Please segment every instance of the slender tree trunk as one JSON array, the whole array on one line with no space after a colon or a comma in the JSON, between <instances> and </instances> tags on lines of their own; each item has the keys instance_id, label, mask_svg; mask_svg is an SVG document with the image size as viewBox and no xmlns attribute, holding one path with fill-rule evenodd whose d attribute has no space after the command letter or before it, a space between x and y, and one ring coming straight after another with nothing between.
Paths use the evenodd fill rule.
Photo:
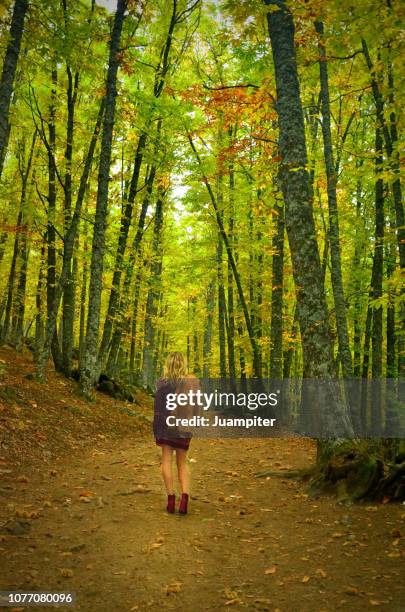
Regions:
<instances>
[{"instance_id":1,"label":"slender tree trunk","mask_svg":"<svg viewBox=\"0 0 405 612\"><path fill-rule=\"evenodd\" d=\"M319 38L318 48L320 57L319 61L321 94L322 128L325 164L327 180L327 188L329 212L329 229L328 236L330 243L331 269L331 277L334 299L340 358L344 376L349 379L352 375L352 360L350 348L342 273L339 222L336 186L337 182L337 174L333 157L329 87L328 74L324 36L323 22L316 22L315 25Z\"/></svg>"},{"instance_id":2,"label":"slender tree trunk","mask_svg":"<svg viewBox=\"0 0 405 612\"><path fill-rule=\"evenodd\" d=\"M81 280L80 303L79 337L79 370L80 372L84 353L85 345L86 314L87 283L88 281L88 264L87 260L88 252L88 244L87 240L88 236L87 229L87 224L84 223L83 232L83 256Z\"/></svg>"},{"instance_id":3,"label":"slender tree trunk","mask_svg":"<svg viewBox=\"0 0 405 612\"><path fill-rule=\"evenodd\" d=\"M24 29L24 23L29 2L26 0L15 0L12 19L10 29L10 37L4 59L2 73L0 83L0 179L1 179L8 143L10 129L9 122L9 113L13 90L15 76L20 50L22 37Z\"/></svg>"},{"instance_id":4,"label":"slender tree trunk","mask_svg":"<svg viewBox=\"0 0 405 612\"><path fill-rule=\"evenodd\" d=\"M294 310L293 322L292 320L291 330L289 334L290 338L290 343L284 351L283 354L283 378L287 380L290 376L293 357L297 352L297 351L292 342L292 340L295 340L297 333L298 316L297 309L297 304Z\"/></svg>"},{"instance_id":5,"label":"slender tree trunk","mask_svg":"<svg viewBox=\"0 0 405 612\"><path fill-rule=\"evenodd\" d=\"M361 370L361 324L360 320L361 314L361 286L359 278L360 256L361 251L360 247L359 226L362 221L362 185L360 180L358 180L356 190L356 223L355 246L353 261L353 269L352 271L354 279L353 286L354 297L353 332L353 376L359 379Z\"/></svg>"},{"instance_id":6,"label":"slender tree trunk","mask_svg":"<svg viewBox=\"0 0 405 612\"><path fill-rule=\"evenodd\" d=\"M117 76L119 65L120 42L124 16L127 6L127 0L118 0L110 44L110 50L106 89L106 97L98 178L98 186L92 246L88 308L85 350L80 378L83 392L87 397L91 395L99 374L98 351L99 329L105 244L106 223L108 208L109 179L117 90Z\"/></svg>"},{"instance_id":7,"label":"slender tree trunk","mask_svg":"<svg viewBox=\"0 0 405 612\"><path fill-rule=\"evenodd\" d=\"M220 209L211 186L206 176L202 173L202 178L207 190L214 209L219 232L222 239L231 265L240 302L244 316L246 325L253 354L253 375L257 378L261 378L261 367L260 352L255 337L248 308L243 290L240 276L236 266L235 259L223 221ZM190 134L188 134L188 139L198 164L202 168L201 160Z\"/></svg>"},{"instance_id":8,"label":"slender tree trunk","mask_svg":"<svg viewBox=\"0 0 405 612\"><path fill-rule=\"evenodd\" d=\"M396 114L394 108L394 78L391 63L389 61L388 70L388 79L389 91L388 98L391 105L390 122L388 125L384 115L384 101L376 75L375 69L371 59L366 41L362 38L362 48L366 63L371 75L371 84L376 110L378 124L382 131L385 148L387 155L388 164L394 177L391 183L396 219L396 233L399 256L400 267L402 271L405 270L405 220L400 173L400 161L398 144L398 134ZM403 335L401 334L398 339L398 374L403 377L405 370L405 352L403 348ZM405 325L405 302L403 301L401 305L400 315L402 327ZM404 295L405 291L403 287L400 294ZM388 6L391 10L391 3L387 1Z\"/></svg>"},{"instance_id":9,"label":"slender tree trunk","mask_svg":"<svg viewBox=\"0 0 405 612\"><path fill-rule=\"evenodd\" d=\"M24 261L27 257L26 234L26 228L23 223L26 213L25 209L26 205L28 180L34 155L37 133L35 129L27 162L25 165L25 147L24 145L18 155L19 161L19 168L21 179L21 192L19 212L17 217L16 230L11 264L6 294L7 296L5 304L5 316L1 336L2 343L7 341L10 330L10 325L13 306L14 290L17 264L21 249L22 247L22 270L24 278ZM20 278L21 281L19 290L22 290L25 285L25 280Z\"/></svg>"},{"instance_id":10,"label":"slender tree trunk","mask_svg":"<svg viewBox=\"0 0 405 612\"><path fill-rule=\"evenodd\" d=\"M389 285L388 292L388 298L386 320L386 377L389 379L397 377L396 356L396 345L395 322L395 318L396 312L394 298L395 297L393 289ZM395 247L389 242L386 247L386 276L389 282L395 269L396 256ZM395 224L391 224L391 228L395 228Z\"/></svg>"},{"instance_id":11,"label":"slender tree trunk","mask_svg":"<svg viewBox=\"0 0 405 612\"><path fill-rule=\"evenodd\" d=\"M68 84L67 97L67 121L66 138L65 161L64 203L65 233L66 234L71 223L72 211L72 170L74 127L74 118L79 82L79 74L77 71L74 76L69 65L67 67ZM76 280L73 273L73 263L70 257L69 268L63 295L62 324L62 369L65 375L69 377L71 373L72 365L72 358L74 339L74 320L75 308Z\"/></svg>"},{"instance_id":12,"label":"slender tree trunk","mask_svg":"<svg viewBox=\"0 0 405 612\"><path fill-rule=\"evenodd\" d=\"M47 237L47 317L50 319L55 300L56 276L56 231L55 227L56 219L56 199L57 195L56 186L56 169L55 162L56 140L56 127L55 123L56 107L56 100L57 72L54 67L51 76L52 81L51 100L49 110L49 125L48 174L48 214ZM61 370L62 366L62 358L55 318L55 324L51 347L54 362L56 370Z\"/></svg>"},{"instance_id":13,"label":"slender tree trunk","mask_svg":"<svg viewBox=\"0 0 405 612\"><path fill-rule=\"evenodd\" d=\"M289 241L296 289L305 371L307 376L317 378L330 379L335 376L332 344L327 323L328 314L313 214L310 184L308 172L304 123L300 94L294 42L294 25L292 15L284 1L265 0L265 4L272 8L267 17L275 70L277 97L276 107L279 121L279 148L282 159L280 170L280 181L284 199L286 228ZM322 432L336 438L352 434L352 427L345 402L337 396L329 396L325 401L325 410L319 416ZM335 442L319 444L318 458L323 461L335 448Z\"/></svg>"},{"instance_id":14,"label":"slender tree trunk","mask_svg":"<svg viewBox=\"0 0 405 612\"><path fill-rule=\"evenodd\" d=\"M103 99L100 106L98 115L93 133L86 156L78 190L74 212L71 223L64 239L64 247L62 269L59 280L55 292L55 297L52 308L47 317L46 330L44 345L38 357L37 366L37 376L39 380L43 380L46 366L48 361L51 344L54 337L57 323L57 318L60 302L68 276L76 237L82 208L97 141L105 108L105 99Z\"/></svg>"},{"instance_id":15,"label":"slender tree trunk","mask_svg":"<svg viewBox=\"0 0 405 612\"><path fill-rule=\"evenodd\" d=\"M144 232L146 217L152 194L157 168L154 164L147 174L146 185L146 193L143 200L136 230L126 265L126 271L120 298L120 302L117 311L117 320L111 342L107 364L107 369L109 369L111 364L115 362L117 355L122 335L129 330L131 319L127 312L128 310L130 291L132 281L133 273L139 263L139 253ZM162 123L160 119L158 122L157 133L156 147L158 147L160 132Z\"/></svg>"},{"instance_id":16,"label":"slender tree trunk","mask_svg":"<svg viewBox=\"0 0 405 612\"><path fill-rule=\"evenodd\" d=\"M10 269L7 285L6 294L4 321L2 329L1 340L2 343L7 342L9 334L14 294L14 290L16 273L17 261L20 249L20 235L22 220L23 210L20 202L20 208L17 219L16 230L14 241L13 252Z\"/></svg>"},{"instance_id":17,"label":"slender tree trunk","mask_svg":"<svg viewBox=\"0 0 405 612\"><path fill-rule=\"evenodd\" d=\"M206 324L203 341L203 374L204 378L208 378L210 375L211 358L212 344L212 336L213 318L215 299L215 280L212 279L208 287L206 301Z\"/></svg>"},{"instance_id":18,"label":"slender tree trunk","mask_svg":"<svg viewBox=\"0 0 405 612\"><path fill-rule=\"evenodd\" d=\"M16 296L14 310L15 308L12 334L13 344L18 350L22 349L23 342L25 309L26 291L28 262L30 249L27 238L27 225L24 224L21 238L20 253L20 263L19 278L17 286Z\"/></svg>"},{"instance_id":19,"label":"slender tree trunk","mask_svg":"<svg viewBox=\"0 0 405 612\"><path fill-rule=\"evenodd\" d=\"M44 338L44 323L43 300L43 294L45 286L45 272L44 274L45 264L46 238L44 237L41 249L40 264L37 283L35 301L36 306L35 325L35 338L34 359L37 361L40 350L41 350Z\"/></svg>"},{"instance_id":20,"label":"slender tree trunk","mask_svg":"<svg viewBox=\"0 0 405 612\"><path fill-rule=\"evenodd\" d=\"M162 252L161 248L163 223L163 205L165 193L159 193L156 206L152 244L152 260L150 268L149 284L146 305L144 331L143 362L143 383L145 388L153 388L154 379L153 358L155 347L155 334L156 318L158 307L158 296L160 292L160 284L162 268Z\"/></svg>"},{"instance_id":21,"label":"slender tree trunk","mask_svg":"<svg viewBox=\"0 0 405 612\"><path fill-rule=\"evenodd\" d=\"M227 374L226 361L226 348L225 325L225 312L226 308L222 262L222 240L219 235L217 246L217 269L218 291L218 338L219 342L220 370L220 374L221 378L226 378Z\"/></svg>"},{"instance_id":22,"label":"slender tree trunk","mask_svg":"<svg viewBox=\"0 0 405 612\"><path fill-rule=\"evenodd\" d=\"M227 340L228 356L229 377L232 379L236 378L235 355L235 349L234 345L235 337L235 323L234 300L233 274L232 267L228 257L227 282L227 290L228 326ZM231 248L234 249L234 201L235 179L232 163L229 167L229 221L228 232Z\"/></svg>"},{"instance_id":23,"label":"slender tree trunk","mask_svg":"<svg viewBox=\"0 0 405 612\"><path fill-rule=\"evenodd\" d=\"M373 282L371 287L373 300L379 300L382 296L383 270L384 228L384 184L381 176L383 160L382 151L383 144L380 127L376 127L375 152L376 157L375 164L376 181L375 188L375 235L373 265ZM381 433L382 410L381 403L381 391L380 380L382 373L382 352L383 330L383 309L381 304L373 307L372 328L372 376L374 388L371 417L372 421L371 433L375 436L379 436Z\"/></svg>"},{"instance_id":24,"label":"slender tree trunk","mask_svg":"<svg viewBox=\"0 0 405 612\"><path fill-rule=\"evenodd\" d=\"M101 363L104 362L110 341L113 329L113 321L119 304L121 280L123 267L124 258L133 212L133 207L135 200L143 157L147 136L146 132L142 132L139 138L135 158L128 198L125 204L122 216L115 260L115 264L109 301L100 348L100 353L99 358Z\"/></svg>"},{"instance_id":25,"label":"slender tree trunk","mask_svg":"<svg viewBox=\"0 0 405 612\"><path fill-rule=\"evenodd\" d=\"M272 266L272 283L271 306L270 341L270 365L269 374L271 379L282 379L283 375L283 278L284 256L284 208L283 203L278 203L275 207L276 218L275 219L275 232L272 242L273 249Z\"/></svg>"},{"instance_id":26,"label":"slender tree trunk","mask_svg":"<svg viewBox=\"0 0 405 612\"><path fill-rule=\"evenodd\" d=\"M377 119L382 132L388 161L395 178L392 183L392 191L394 200L396 217L396 230L401 269L405 267L405 225L404 208L402 198L402 191L400 179L400 167L399 152L394 146L397 142L398 138L396 118L394 110L391 112L390 121L390 130L384 116L384 100L377 79L376 79L374 66L371 59L366 41L362 38L362 47L364 56L371 75L371 83L373 95L377 113ZM389 70L390 87L393 87L393 79L392 70Z\"/></svg>"},{"instance_id":27,"label":"slender tree trunk","mask_svg":"<svg viewBox=\"0 0 405 612\"><path fill-rule=\"evenodd\" d=\"M137 273L135 280L134 297L133 302L131 330L130 360L129 369L133 380L135 379L136 371L136 351L138 328L138 321L139 299L141 286L143 266L139 264L138 268ZM141 256L140 259L141 262Z\"/></svg>"}]
</instances>

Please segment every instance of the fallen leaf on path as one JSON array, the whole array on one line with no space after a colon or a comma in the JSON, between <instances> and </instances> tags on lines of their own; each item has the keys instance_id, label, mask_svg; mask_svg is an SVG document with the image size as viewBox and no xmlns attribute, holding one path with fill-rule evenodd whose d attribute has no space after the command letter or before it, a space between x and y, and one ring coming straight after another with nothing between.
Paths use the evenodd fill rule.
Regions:
<instances>
[{"instance_id":1,"label":"fallen leaf on path","mask_svg":"<svg viewBox=\"0 0 405 612\"><path fill-rule=\"evenodd\" d=\"M79 491L79 496L82 497L92 497L94 494L94 492L88 490L84 490L80 492Z\"/></svg>"},{"instance_id":2,"label":"fallen leaf on path","mask_svg":"<svg viewBox=\"0 0 405 612\"><path fill-rule=\"evenodd\" d=\"M306 575L302 578L301 582L304 583L304 584L309 582L310 580L310 576Z\"/></svg>"},{"instance_id":3,"label":"fallen leaf on path","mask_svg":"<svg viewBox=\"0 0 405 612\"><path fill-rule=\"evenodd\" d=\"M235 599L231 599L225 602L225 606L236 605L240 605L244 603L241 599L237 598L233 598Z\"/></svg>"},{"instance_id":4,"label":"fallen leaf on path","mask_svg":"<svg viewBox=\"0 0 405 612\"><path fill-rule=\"evenodd\" d=\"M326 578L327 577L327 573L322 568L318 568L315 573L316 573L316 575L322 578Z\"/></svg>"},{"instance_id":5,"label":"fallen leaf on path","mask_svg":"<svg viewBox=\"0 0 405 612\"><path fill-rule=\"evenodd\" d=\"M166 594L168 595L178 593L181 591L182 583L180 582L174 582L166 586Z\"/></svg>"},{"instance_id":6,"label":"fallen leaf on path","mask_svg":"<svg viewBox=\"0 0 405 612\"><path fill-rule=\"evenodd\" d=\"M276 573L277 569L277 568L275 565L265 570L265 575L272 575Z\"/></svg>"},{"instance_id":7,"label":"fallen leaf on path","mask_svg":"<svg viewBox=\"0 0 405 612\"><path fill-rule=\"evenodd\" d=\"M350 587L346 587L343 592L346 594L354 596L357 595L359 595L359 590L357 587L349 586Z\"/></svg>"}]
</instances>

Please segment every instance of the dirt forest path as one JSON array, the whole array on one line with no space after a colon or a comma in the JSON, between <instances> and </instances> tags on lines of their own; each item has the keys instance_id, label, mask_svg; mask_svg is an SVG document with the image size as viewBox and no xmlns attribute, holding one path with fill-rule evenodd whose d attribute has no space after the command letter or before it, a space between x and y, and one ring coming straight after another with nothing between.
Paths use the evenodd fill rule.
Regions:
<instances>
[{"instance_id":1,"label":"dirt forest path","mask_svg":"<svg viewBox=\"0 0 405 612\"><path fill-rule=\"evenodd\" d=\"M226 610L316 611L381 609L399 612L404 609L405 595L403 544L405 506L378 505L342 507L331 499L310 500L297 482L277 477L269 479L255 478L253 474L267 467L282 471L289 467L304 466L313 460L314 448L310 442L299 440L193 440L189 455L193 486L190 514L184 517L165 514L165 499L158 469L159 451L147 437L138 440L125 439L118 447L110 444L56 464L53 470L36 470L24 477L5 476L2 482L3 492L9 488L7 511L11 514L18 508L29 516L25 530L23 518L19 523L22 534L0 536L1 589L72 591L77 593L76 610L86 612L126 612L132 610Z\"/></svg>"}]
</instances>

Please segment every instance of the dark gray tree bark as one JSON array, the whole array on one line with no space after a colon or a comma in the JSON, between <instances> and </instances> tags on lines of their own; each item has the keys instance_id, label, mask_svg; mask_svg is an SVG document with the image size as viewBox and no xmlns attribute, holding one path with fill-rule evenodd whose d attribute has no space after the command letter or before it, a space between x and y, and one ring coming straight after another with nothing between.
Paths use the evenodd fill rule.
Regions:
<instances>
[{"instance_id":1,"label":"dark gray tree bark","mask_svg":"<svg viewBox=\"0 0 405 612\"><path fill-rule=\"evenodd\" d=\"M75 108L77 99L79 82L79 74L77 71L73 77L69 64L67 67L68 87L67 92L67 117L65 158L64 201L65 232L66 234L71 223L72 211L72 170ZM63 296L62 323L62 370L67 377L70 377L72 366L72 356L74 340L75 292L75 286L76 280L73 273L73 263L71 259L69 263L69 269L66 280Z\"/></svg>"},{"instance_id":2,"label":"dark gray tree bark","mask_svg":"<svg viewBox=\"0 0 405 612\"><path fill-rule=\"evenodd\" d=\"M228 320L227 346L228 350L228 359L229 377L232 379L236 378L235 351L235 318L234 297L233 274L232 267L228 257L227 284L227 298ZM228 164L229 178L229 211L228 232L231 248L234 249L234 234L235 194L235 176L233 162ZM236 130L231 127L229 131L230 137L230 146L232 146L232 139Z\"/></svg>"},{"instance_id":3,"label":"dark gray tree bark","mask_svg":"<svg viewBox=\"0 0 405 612\"><path fill-rule=\"evenodd\" d=\"M92 244L92 254L90 270L89 300L87 322L85 352L80 376L82 389L85 395L91 395L99 373L99 363L98 359L99 347L99 329L103 271L104 265L105 237L107 213L109 182L113 133L117 92L117 75L119 66L120 42L125 13L127 6L127 0L118 0L110 44L109 62L106 86L105 109L102 134L95 219Z\"/></svg>"},{"instance_id":4,"label":"dark gray tree bark","mask_svg":"<svg viewBox=\"0 0 405 612\"><path fill-rule=\"evenodd\" d=\"M375 235L373 265L373 283L371 288L373 300L381 299L382 295L383 275L384 231L385 220L384 219L384 184L381 175L383 168L383 155L382 151L383 145L381 130L377 125L376 131L375 144L375 172L376 176L375 191ZM374 399L372 403L372 435L377 436L381 435L382 416L380 379L382 375L382 352L383 330L383 309L381 304L373 307L372 322L372 377L375 390L373 395Z\"/></svg>"},{"instance_id":5,"label":"dark gray tree bark","mask_svg":"<svg viewBox=\"0 0 405 612\"><path fill-rule=\"evenodd\" d=\"M222 239L219 235L217 246L217 272L218 294L218 342L219 340L220 374L221 378L226 378L227 374L226 359L226 344L225 319L226 305L224 285L222 247Z\"/></svg>"},{"instance_id":6,"label":"dark gray tree bark","mask_svg":"<svg viewBox=\"0 0 405 612\"><path fill-rule=\"evenodd\" d=\"M331 119L328 72L324 37L324 27L322 22L316 22L315 27L319 37L318 45L321 94L322 129L324 150L324 154L327 182L327 189L329 213L329 229L328 236L330 244L331 270L331 277L334 299L339 351L344 376L349 379L352 375L352 360L349 339L342 272L339 221L336 184L337 186L337 173L334 160L331 130Z\"/></svg>"},{"instance_id":7,"label":"dark gray tree bark","mask_svg":"<svg viewBox=\"0 0 405 612\"><path fill-rule=\"evenodd\" d=\"M137 191L144 150L147 140L147 136L146 132L142 132L138 140L129 192L124 208L121 220L120 230L116 253L115 264L109 301L100 348L100 352L99 359L102 364L105 359L111 339L113 328L113 321L116 314L119 303L120 296L119 294L125 253L133 212L133 208Z\"/></svg>"},{"instance_id":8,"label":"dark gray tree bark","mask_svg":"<svg viewBox=\"0 0 405 612\"><path fill-rule=\"evenodd\" d=\"M303 350L304 370L307 377L331 380L335 374L332 344L328 327L328 314L313 214L309 174L307 168L307 156L304 124L294 44L294 25L292 15L284 1L280 0L265 0L265 4L271 6L271 10L267 15L275 71L277 95L276 109L278 114L279 128L279 148L282 159L280 167L280 181L285 207L285 222L292 260L298 307L298 314ZM353 433L346 405L339 397L332 396L325 400L325 410L319 417L322 434L337 438ZM323 458L333 450L334 444L319 444L319 458Z\"/></svg>"},{"instance_id":9,"label":"dark gray tree bark","mask_svg":"<svg viewBox=\"0 0 405 612\"><path fill-rule=\"evenodd\" d=\"M160 191L156 204L152 243L152 259L150 267L150 274L148 280L148 291L146 303L144 330L143 361L143 370L142 374L143 382L145 388L153 388L155 374L153 366L153 360L155 348L155 336L156 318L158 310L158 297L160 293L160 286L162 267L162 234L164 213L163 208L165 193Z\"/></svg>"},{"instance_id":10,"label":"dark gray tree bark","mask_svg":"<svg viewBox=\"0 0 405 612\"><path fill-rule=\"evenodd\" d=\"M272 242L273 251L272 264L272 282L271 305L270 342L270 361L269 376L273 379L282 379L283 375L283 291L284 277L283 273L284 261L284 208L283 203L278 203L275 207L275 231Z\"/></svg>"},{"instance_id":11,"label":"dark gray tree bark","mask_svg":"<svg viewBox=\"0 0 405 612\"><path fill-rule=\"evenodd\" d=\"M26 0L15 0L9 35L9 39L3 64L3 68L0 83L0 180L2 174L8 143L10 129L9 122L9 112L13 91L14 82L24 28L24 23L29 2Z\"/></svg>"},{"instance_id":12,"label":"dark gray tree bark","mask_svg":"<svg viewBox=\"0 0 405 612\"><path fill-rule=\"evenodd\" d=\"M212 279L208 286L206 298L206 323L203 340L203 374L204 378L208 378L210 374L212 344L212 335L213 319L215 299L215 279Z\"/></svg>"},{"instance_id":13,"label":"dark gray tree bark","mask_svg":"<svg viewBox=\"0 0 405 612\"><path fill-rule=\"evenodd\" d=\"M56 143L56 90L58 77L56 68L53 68L51 74L52 86L49 110L49 120L48 124L49 136L49 141L47 149L48 157L48 213L47 238L47 317L50 318L55 300L56 278L56 200L57 196L56 177L56 165L55 161ZM55 317L55 324L54 331L51 343L51 347L55 368L60 371L62 368L62 356L57 331Z\"/></svg>"},{"instance_id":14,"label":"dark gray tree bark","mask_svg":"<svg viewBox=\"0 0 405 612\"><path fill-rule=\"evenodd\" d=\"M94 130L85 159L76 200L75 208L69 228L64 239L64 247L62 269L58 283L55 289L55 294L52 308L48 312L44 345L38 357L37 366L37 376L39 380L43 380L51 346L56 331L57 319L60 302L68 276L74 248L81 212L91 168L97 141L104 113L105 105L105 100L103 99L100 105L99 111Z\"/></svg>"}]
</instances>

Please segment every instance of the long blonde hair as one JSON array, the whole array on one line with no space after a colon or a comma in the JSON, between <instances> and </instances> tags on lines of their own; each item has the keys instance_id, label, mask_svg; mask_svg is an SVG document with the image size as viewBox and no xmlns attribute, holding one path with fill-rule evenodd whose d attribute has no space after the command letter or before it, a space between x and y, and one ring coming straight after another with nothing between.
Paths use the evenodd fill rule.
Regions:
<instances>
[{"instance_id":1,"label":"long blonde hair","mask_svg":"<svg viewBox=\"0 0 405 612\"><path fill-rule=\"evenodd\" d=\"M185 358L181 352L173 352L168 354L165 364L164 369L164 377L172 381L179 381L187 376L187 368Z\"/></svg>"}]
</instances>

